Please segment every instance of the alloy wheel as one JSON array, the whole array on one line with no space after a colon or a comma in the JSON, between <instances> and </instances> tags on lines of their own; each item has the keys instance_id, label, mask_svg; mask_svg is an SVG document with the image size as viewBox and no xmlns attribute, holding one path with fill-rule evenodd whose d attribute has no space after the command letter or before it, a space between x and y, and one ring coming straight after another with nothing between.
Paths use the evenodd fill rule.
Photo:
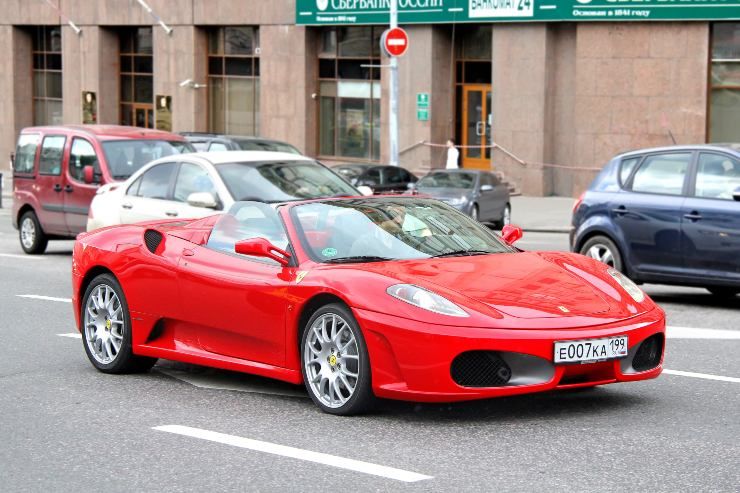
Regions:
<instances>
[{"instance_id":1,"label":"alloy wheel","mask_svg":"<svg viewBox=\"0 0 740 493\"><path fill-rule=\"evenodd\" d=\"M115 361L121 351L121 347L123 343L125 326L121 302L113 288L105 284L100 284L94 288L87 299L84 320L84 332L86 343L92 355L99 364L107 365Z\"/></svg>"},{"instance_id":2,"label":"alloy wheel","mask_svg":"<svg viewBox=\"0 0 740 493\"><path fill-rule=\"evenodd\" d=\"M603 244L598 243L591 246L588 250L586 254L588 256L612 267L615 267L615 263L614 256L611 250L608 246Z\"/></svg>"},{"instance_id":3,"label":"alloy wheel","mask_svg":"<svg viewBox=\"0 0 740 493\"><path fill-rule=\"evenodd\" d=\"M20 231L21 241L22 244L25 249L30 250L32 249L36 241L36 227L33 218L29 216L26 216L22 223Z\"/></svg>"}]
</instances>

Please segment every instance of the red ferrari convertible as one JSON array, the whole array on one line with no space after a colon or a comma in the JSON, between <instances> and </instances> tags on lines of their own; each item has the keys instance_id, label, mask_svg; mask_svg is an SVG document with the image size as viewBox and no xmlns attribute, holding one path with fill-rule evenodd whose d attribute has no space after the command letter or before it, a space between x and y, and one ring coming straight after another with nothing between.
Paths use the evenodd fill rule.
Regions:
<instances>
[{"instance_id":1,"label":"red ferrari convertible","mask_svg":"<svg viewBox=\"0 0 740 493\"><path fill-rule=\"evenodd\" d=\"M522 230L508 226L501 237L440 201L415 197L379 197L371 198L336 198L276 204L238 202L225 214L189 221L169 221L117 226L79 235L73 253L73 302L87 357L98 370L109 373L146 371L160 358L257 374L306 386L313 401L325 412L350 415L368 409L375 397L432 402L476 399L655 378L662 372L665 324L664 312L624 275L595 260L575 254L523 252L512 246Z\"/></svg>"}]
</instances>

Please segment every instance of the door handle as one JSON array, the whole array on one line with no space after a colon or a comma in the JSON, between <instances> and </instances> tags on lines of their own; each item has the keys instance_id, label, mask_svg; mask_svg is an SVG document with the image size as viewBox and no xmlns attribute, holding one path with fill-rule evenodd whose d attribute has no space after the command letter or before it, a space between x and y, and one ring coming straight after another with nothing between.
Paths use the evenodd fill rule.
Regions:
<instances>
[{"instance_id":1,"label":"door handle","mask_svg":"<svg viewBox=\"0 0 740 493\"><path fill-rule=\"evenodd\" d=\"M625 206L620 206L611 210L613 212L618 215L621 215L626 214L629 212L626 208Z\"/></svg>"},{"instance_id":2,"label":"door handle","mask_svg":"<svg viewBox=\"0 0 740 493\"><path fill-rule=\"evenodd\" d=\"M53 190L56 192L60 192L62 191L62 187L60 183L59 185L58 183L54 185Z\"/></svg>"},{"instance_id":3,"label":"door handle","mask_svg":"<svg viewBox=\"0 0 740 493\"><path fill-rule=\"evenodd\" d=\"M132 209L133 207L134 206L130 203L123 203L122 206L122 208L127 209Z\"/></svg>"},{"instance_id":4,"label":"door handle","mask_svg":"<svg viewBox=\"0 0 740 493\"><path fill-rule=\"evenodd\" d=\"M484 121L478 121L476 124L476 135L479 136L483 136L485 133L485 129L486 125Z\"/></svg>"},{"instance_id":5,"label":"door handle","mask_svg":"<svg viewBox=\"0 0 740 493\"><path fill-rule=\"evenodd\" d=\"M64 189L64 190L66 193L70 193L74 191L74 188L70 185L66 185Z\"/></svg>"},{"instance_id":6,"label":"door handle","mask_svg":"<svg viewBox=\"0 0 740 493\"><path fill-rule=\"evenodd\" d=\"M701 214L698 213L698 211L693 211L689 214L684 214L684 218L688 219L693 222L696 221L701 220L702 218Z\"/></svg>"},{"instance_id":7,"label":"door handle","mask_svg":"<svg viewBox=\"0 0 740 493\"><path fill-rule=\"evenodd\" d=\"M190 257L194 256L194 251L189 249L183 249L182 254L182 255L186 257Z\"/></svg>"},{"instance_id":8,"label":"door handle","mask_svg":"<svg viewBox=\"0 0 740 493\"><path fill-rule=\"evenodd\" d=\"M170 217L174 217L178 216L178 212L176 211L166 211L165 214Z\"/></svg>"}]
</instances>

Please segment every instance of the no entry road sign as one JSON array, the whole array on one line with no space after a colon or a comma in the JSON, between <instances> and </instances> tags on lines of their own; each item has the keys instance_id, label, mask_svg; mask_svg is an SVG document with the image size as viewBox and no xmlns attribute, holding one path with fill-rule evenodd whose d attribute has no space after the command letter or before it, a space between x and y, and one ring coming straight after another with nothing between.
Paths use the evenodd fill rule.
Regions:
<instances>
[{"instance_id":1,"label":"no entry road sign","mask_svg":"<svg viewBox=\"0 0 740 493\"><path fill-rule=\"evenodd\" d=\"M385 31L382 36L381 44L387 55L397 57L402 56L407 51L408 45L408 35L402 28L394 28Z\"/></svg>"}]
</instances>

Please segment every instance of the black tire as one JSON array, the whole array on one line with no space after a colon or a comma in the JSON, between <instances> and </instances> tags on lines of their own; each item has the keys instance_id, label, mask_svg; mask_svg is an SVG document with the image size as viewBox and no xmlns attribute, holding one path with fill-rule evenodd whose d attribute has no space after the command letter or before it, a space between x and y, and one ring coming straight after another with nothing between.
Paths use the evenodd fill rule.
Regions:
<instances>
[{"instance_id":1,"label":"black tire","mask_svg":"<svg viewBox=\"0 0 740 493\"><path fill-rule=\"evenodd\" d=\"M724 287L707 287L706 289L715 296L723 298L734 298L739 292L740 294L740 289L736 288Z\"/></svg>"},{"instance_id":2,"label":"black tire","mask_svg":"<svg viewBox=\"0 0 740 493\"><path fill-rule=\"evenodd\" d=\"M617 246L612 240L605 236L597 235L587 240L583 245L579 251L580 254L599 260L619 271L624 273L624 264L619 250ZM610 257L603 255L599 259L599 255L595 252L605 252L608 250ZM612 259L605 262L603 259Z\"/></svg>"},{"instance_id":3,"label":"black tire","mask_svg":"<svg viewBox=\"0 0 740 493\"><path fill-rule=\"evenodd\" d=\"M82 343L88 358L95 368L103 373L118 374L147 372L156 362L157 358L144 357L134 355L132 350L131 318L125 296L119 283L111 274L101 274L94 278L87 288L83 297L81 305L81 325ZM109 363L103 363L97 360L93 355L88 338L87 330L85 326L85 316L90 295L100 286L106 286L112 290L118 298L120 302L121 313L123 317L123 326L121 330L122 340L120 349Z\"/></svg>"},{"instance_id":4,"label":"black tire","mask_svg":"<svg viewBox=\"0 0 740 493\"><path fill-rule=\"evenodd\" d=\"M47 248L48 242L48 238L42 228L34 211L29 210L22 215L19 222L19 240L23 251L27 254L43 254ZM29 226L33 232L29 239ZM24 234L26 237L24 241Z\"/></svg>"},{"instance_id":5,"label":"black tire","mask_svg":"<svg viewBox=\"0 0 740 493\"><path fill-rule=\"evenodd\" d=\"M333 303L324 306L317 310L302 329L302 333L300 347L302 376L309 395L315 404L323 411L330 414L345 416L361 414L372 409L376 399L372 391L370 365L367 347L361 330L351 311L342 303ZM324 404L316 394L309 381L305 360L306 345L312 332L310 328L316 320L326 314L336 314L345 320L357 343L358 357L358 377L354 391L347 401L339 407L331 407Z\"/></svg>"},{"instance_id":6,"label":"black tire","mask_svg":"<svg viewBox=\"0 0 740 493\"><path fill-rule=\"evenodd\" d=\"M504 226L510 224L511 208L510 204L506 204L501 219L493 222L494 229L503 229Z\"/></svg>"},{"instance_id":7,"label":"black tire","mask_svg":"<svg viewBox=\"0 0 740 493\"><path fill-rule=\"evenodd\" d=\"M473 204L472 208L471 209L470 216L473 220L478 221L480 217L479 212L479 208L477 204Z\"/></svg>"}]
</instances>

